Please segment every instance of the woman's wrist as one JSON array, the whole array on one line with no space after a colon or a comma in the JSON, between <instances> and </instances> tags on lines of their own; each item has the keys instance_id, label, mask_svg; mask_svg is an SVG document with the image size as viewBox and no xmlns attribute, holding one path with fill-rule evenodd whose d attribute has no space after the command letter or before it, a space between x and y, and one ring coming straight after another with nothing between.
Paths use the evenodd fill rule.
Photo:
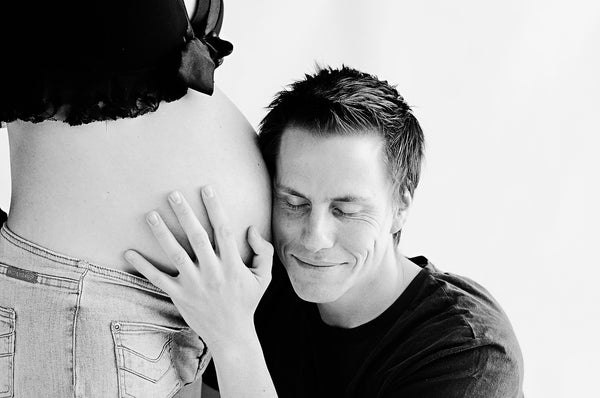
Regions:
<instances>
[{"instance_id":1,"label":"woman's wrist","mask_svg":"<svg viewBox=\"0 0 600 398\"><path fill-rule=\"evenodd\" d=\"M216 363L221 360L228 361L237 357L242 353L246 353L258 349L262 354L262 351L258 337L253 322L249 325L238 325L230 331L231 333L226 335L222 334L213 338L206 342L209 349Z\"/></svg>"},{"instance_id":2,"label":"woman's wrist","mask_svg":"<svg viewBox=\"0 0 600 398\"><path fill-rule=\"evenodd\" d=\"M275 398L277 394L268 370L262 349L253 326L251 329L237 335L238 337L216 347L212 351L221 397L246 397Z\"/></svg>"}]
</instances>

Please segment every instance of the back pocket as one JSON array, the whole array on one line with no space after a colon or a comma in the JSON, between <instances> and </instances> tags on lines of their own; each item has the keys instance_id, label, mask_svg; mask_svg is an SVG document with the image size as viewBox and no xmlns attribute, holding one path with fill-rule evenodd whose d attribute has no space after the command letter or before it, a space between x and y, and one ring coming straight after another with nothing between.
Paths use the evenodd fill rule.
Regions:
<instances>
[{"instance_id":1,"label":"back pocket","mask_svg":"<svg viewBox=\"0 0 600 398\"><path fill-rule=\"evenodd\" d=\"M111 326L118 368L119 388L120 397L137 398L153 397L160 398L169 398L176 394L182 386L193 382L199 378L210 359L207 349L202 340L189 328L175 328L145 323L129 322L112 322Z\"/></svg>"},{"instance_id":2,"label":"back pocket","mask_svg":"<svg viewBox=\"0 0 600 398\"><path fill-rule=\"evenodd\" d=\"M8 398L13 397L14 361L15 322L15 313L13 309L0 307L0 398Z\"/></svg>"}]
</instances>

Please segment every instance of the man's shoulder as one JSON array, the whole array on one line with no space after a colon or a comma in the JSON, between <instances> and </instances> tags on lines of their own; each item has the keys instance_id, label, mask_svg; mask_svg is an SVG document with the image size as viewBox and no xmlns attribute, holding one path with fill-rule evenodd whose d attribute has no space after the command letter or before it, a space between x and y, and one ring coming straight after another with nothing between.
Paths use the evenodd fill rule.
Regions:
<instances>
[{"instance_id":1,"label":"man's shoulder","mask_svg":"<svg viewBox=\"0 0 600 398\"><path fill-rule=\"evenodd\" d=\"M514 333L508 317L501 306L488 290L477 282L465 276L443 271L422 257L419 264L425 269L427 276L423 282L423 289L420 296L415 297L415 313L423 312L429 318L444 319L451 323L468 328L472 334L472 338L491 341L504 340L514 338Z\"/></svg>"},{"instance_id":2,"label":"man's shoulder","mask_svg":"<svg viewBox=\"0 0 600 398\"><path fill-rule=\"evenodd\" d=\"M379 372L386 380L377 380L406 394L432 392L448 396L457 396L470 389L480 389L487 392L480 396L503 396L491 394L487 389L491 384L487 382L474 382L476 376L496 378L503 391L513 391L505 396L517 397L522 379L522 358L519 346L508 318L491 294L479 284L469 278L442 271L423 257L410 259L423 268L406 292L410 296L404 308L377 348L379 354L372 357ZM426 380L439 379L448 383L432 383L430 391L416 386L426 386Z\"/></svg>"},{"instance_id":3,"label":"man's shoulder","mask_svg":"<svg viewBox=\"0 0 600 398\"><path fill-rule=\"evenodd\" d=\"M521 357L519 345L509 319L498 302L482 285L467 277L443 271L423 256L409 259L422 268L422 272L416 277L403 294L407 302L387 335L393 352L393 346L401 346L401 352L411 351L418 356L441 355L442 352L455 352L487 346L495 347L518 359Z\"/></svg>"}]
</instances>

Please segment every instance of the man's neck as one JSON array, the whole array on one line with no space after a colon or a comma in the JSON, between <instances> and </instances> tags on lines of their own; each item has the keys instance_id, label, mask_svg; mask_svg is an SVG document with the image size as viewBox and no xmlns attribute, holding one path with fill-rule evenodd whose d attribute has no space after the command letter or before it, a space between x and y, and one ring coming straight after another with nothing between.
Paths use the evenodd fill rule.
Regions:
<instances>
[{"instance_id":1,"label":"man's neck","mask_svg":"<svg viewBox=\"0 0 600 398\"><path fill-rule=\"evenodd\" d=\"M361 285L356 286L342 297L334 302L317 304L322 319L327 325L344 328L354 328L369 322L380 315L396 301L419 272L421 268L406 258L396 249L391 249L384 257L383 262L373 274L373 278Z\"/></svg>"}]
</instances>

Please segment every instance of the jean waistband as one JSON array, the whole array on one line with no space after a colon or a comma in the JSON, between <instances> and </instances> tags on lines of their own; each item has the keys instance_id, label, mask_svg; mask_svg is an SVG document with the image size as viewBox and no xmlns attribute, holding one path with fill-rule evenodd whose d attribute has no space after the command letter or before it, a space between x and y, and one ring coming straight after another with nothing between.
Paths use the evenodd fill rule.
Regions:
<instances>
[{"instance_id":1,"label":"jean waistband","mask_svg":"<svg viewBox=\"0 0 600 398\"><path fill-rule=\"evenodd\" d=\"M168 296L163 291L152 284L147 279L130 274L126 272L98 265L91 262L55 252L29 241L10 230L5 222L0 229L0 237L4 239L9 243L21 250L53 262L73 267L77 269L86 270L95 274L117 280L121 283L153 292L164 296Z\"/></svg>"}]
</instances>

